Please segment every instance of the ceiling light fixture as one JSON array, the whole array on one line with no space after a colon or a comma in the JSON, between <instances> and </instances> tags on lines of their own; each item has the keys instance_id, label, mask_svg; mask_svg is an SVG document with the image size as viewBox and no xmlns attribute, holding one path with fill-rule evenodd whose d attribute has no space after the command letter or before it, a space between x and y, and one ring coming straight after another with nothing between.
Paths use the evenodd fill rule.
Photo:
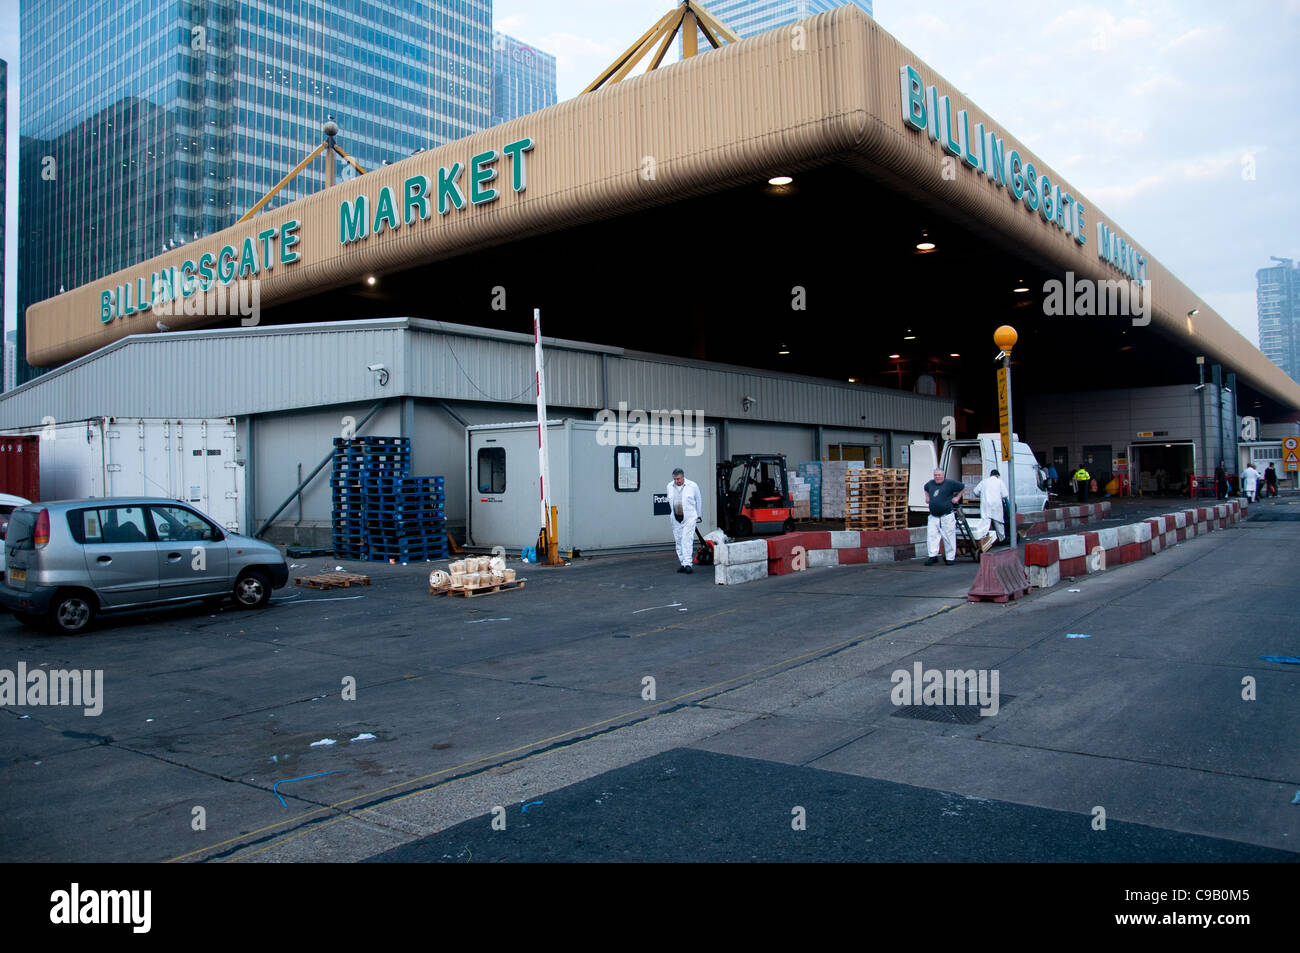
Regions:
<instances>
[{"instance_id":1,"label":"ceiling light fixture","mask_svg":"<svg viewBox=\"0 0 1300 953\"><path fill-rule=\"evenodd\" d=\"M918 251L927 252L935 250L936 246L929 238L927 230L923 229L921 233L921 237L915 246Z\"/></svg>"},{"instance_id":2,"label":"ceiling light fixture","mask_svg":"<svg viewBox=\"0 0 1300 953\"><path fill-rule=\"evenodd\" d=\"M891 359L900 359L901 355L896 353L894 354L890 354L889 357Z\"/></svg>"},{"instance_id":3,"label":"ceiling light fixture","mask_svg":"<svg viewBox=\"0 0 1300 953\"><path fill-rule=\"evenodd\" d=\"M1022 278L1018 283L1018 286L1013 289L1013 293L1026 293L1030 290L1023 280Z\"/></svg>"},{"instance_id":4,"label":"ceiling light fixture","mask_svg":"<svg viewBox=\"0 0 1300 953\"><path fill-rule=\"evenodd\" d=\"M791 176L785 175L779 175L773 177L768 180L768 184L774 186L783 186L791 184L793 180Z\"/></svg>"},{"instance_id":5,"label":"ceiling light fixture","mask_svg":"<svg viewBox=\"0 0 1300 953\"><path fill-rule=\"evenodd\" d=\"M366 278L366 284L372 286L376 284L376 276L371 275Z\"/></svg>"}]
</instances>

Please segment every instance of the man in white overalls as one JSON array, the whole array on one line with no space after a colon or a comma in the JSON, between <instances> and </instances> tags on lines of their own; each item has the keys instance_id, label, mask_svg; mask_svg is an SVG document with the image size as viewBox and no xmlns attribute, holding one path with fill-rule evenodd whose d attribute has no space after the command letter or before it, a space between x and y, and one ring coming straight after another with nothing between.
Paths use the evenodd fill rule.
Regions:
<instances>
[{"instance_id":1,"label":"man in white overalls","mask_svg":"<svg viewBox=\"0 0 1300 953\"><path fill-rule=\"evenodd\" d=\"M678 572L693 573L693 548L695 527L702 517L703 509L702 495L699 486L693 481L686 479L681 468L673 470L673 480L667 487L671 522L680 566Z\"/></svg>"},{"instance_id":2,"label":"man in white overalls","mask_svg":"<svg viewBox=\"0 0 1300 953\"><path fill-rule=\"evenodd\" d=\"M1006 515L1004 511L1004 502L1008 496L1008 491L997 469L992 469L989 477L982 480L974 489L975 496L980 499L980 518L988 520L999 542L1007 541L1006 522Z\"/></svg>"}]
</instances>

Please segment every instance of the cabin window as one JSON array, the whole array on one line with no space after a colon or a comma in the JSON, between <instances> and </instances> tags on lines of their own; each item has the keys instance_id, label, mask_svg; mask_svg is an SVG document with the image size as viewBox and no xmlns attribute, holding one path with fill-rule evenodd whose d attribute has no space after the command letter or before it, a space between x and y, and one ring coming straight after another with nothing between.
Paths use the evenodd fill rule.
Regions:
<instances>
[{"instance_id":1,"label":"cabin window","mask_svg":"<svg viewBox=\"0 0 1300 953\"><path fill-rule=\"evenodd\" d=\"M504 447L479 448L477 455L478 493L498 494L504 493L506 488L506 451Z\"/></svg>"},{"instance_id":2,"label":"cabin window","mask_svg":"<svg viewBox=\"0 0 1300 953\"><path fill-rule=\"evenodd\" d=\"M639 448L630 446L618 446L614 448L615 454L615 491L620 492L635 492L639 490L641 479L641 465Z\"/></svg>"}]
</instances>

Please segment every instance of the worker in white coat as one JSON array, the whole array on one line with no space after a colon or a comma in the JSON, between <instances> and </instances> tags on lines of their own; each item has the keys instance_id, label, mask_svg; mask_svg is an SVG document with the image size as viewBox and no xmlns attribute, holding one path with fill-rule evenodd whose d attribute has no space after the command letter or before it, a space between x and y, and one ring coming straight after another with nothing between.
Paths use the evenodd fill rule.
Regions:
<instances>
[{"instance_id":1,"label":"worker in white coat","mask_svg":"<svg viewBox=\"0 0 1300 953\"><path fill-rule=\"evenodd\" d=\"M1249 502L1257 502L1256 497L1260 474L1251 462L1242 473L1241 482L1242 488Z\"/></svg>"},{"instance_id":2,"label":"worker in white coat","mask_svg":"<svg viewBox=\"0 0 1300 953\"><path fill-rule=\"evenodd\" d=\"M1004 502L1008 496L1008 491L997 469L992 469L989 476L981 481L974 489L974 494L980 501L980 518L989 520L992 528L996 534L998 542L1005 542L1007 538L1006 525L1006 514L1004 510Z\"/></svg>"},{"instance_id":3,"label":"worker in white coat","mask_svg":"<svg viewBox=\"0 0 1300 953\"><path fill-rule=\"evenodd\" d=\"M702 519L704 506L700 487L693 481L686 479L680 467L673 470L673 480L667 486L670 517L680 566L677 572L692 573L694 535L697 523Z\"/></svg>"}]
</instances>

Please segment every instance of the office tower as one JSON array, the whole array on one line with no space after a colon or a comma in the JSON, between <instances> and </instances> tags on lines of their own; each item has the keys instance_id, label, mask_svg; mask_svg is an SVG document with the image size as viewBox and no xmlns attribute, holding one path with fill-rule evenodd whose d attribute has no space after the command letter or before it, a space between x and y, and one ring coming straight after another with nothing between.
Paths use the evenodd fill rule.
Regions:
<instances>
[{"instance_id":1,"label":"office tower","mask_svg":"<svg viewBox=\"0 0 1300 953\"><path fill-rule=\"evenodd\" d=\"M7 114L8 96L7 73L8 66L6 61L0 59L0 326L3 326L5 311L6 250L7 226L6 184L7 178ZM6 344L3 382L0 380L0 391L7 390L14 386L14 378L9 368L8 345Z\"/></svg>"},{"instance_id":2,"label":"office tower","mask_svg":"<svg viewBox=\"0 0 1300 953\"><path fill-rule=\"evenodd\" d=\"M1260 350L1294 380L1300 381L1300 268L1293 260L1273 257L1278 264L1257 271L1257 296Z\"/></svg>"},{"instance_id":3,"label":"office tower","mask_svg":"<svg viewBox=\"0 0 1300 953\"><path fill-rule=\"evenodd\" d=\"M321 141L323 123L332 116L340 126L338 143L367 169L470 134L489 125L491 65L491 0L371 0L365 3L314 4L297 0L207 3L194 0L22 0L19 230L25 237L19 260L19 382L36 374L25 362L25 311L28 305L234 223ZM271 208L323 187L323 163L319 160L267 205ZM341 179L351 170L340 162Z\"/></svg>"},{"instance_id":4,"label":"office tower","mask_svg":"<svg viewBox=\"0 0 1300 953\"><path fill-rule=\"evenodd\" d=\"M3 390L7 391L15 387L16 365L17 331L10 330L4 336L4 377Z\"/></svg>"},{"instance_id":5,"label":"office tower","mask_svg":"<svg viewBox=\"0 0 1300 953\"><path fill-rule=\"evenodd\" d=\"M704 8L724 25L742 38L748 38L760 33L848 5L854 6L873 16L873 0L711 0L705 0ZM698 51L703 52L713 49L701 32L698 37Z\"/></svg>"},{"instance_id":6,"label":"office tower","mask_svg":"<svg viewBox=\"0 0 1300 953\"><path fill-rule=\"evenodd\" d=\"M495 125L555 104L557 100L556 71L556 60L554 56L543 52L497 30L493 35L491 124Z\"/></svg>"}]
</instances>

